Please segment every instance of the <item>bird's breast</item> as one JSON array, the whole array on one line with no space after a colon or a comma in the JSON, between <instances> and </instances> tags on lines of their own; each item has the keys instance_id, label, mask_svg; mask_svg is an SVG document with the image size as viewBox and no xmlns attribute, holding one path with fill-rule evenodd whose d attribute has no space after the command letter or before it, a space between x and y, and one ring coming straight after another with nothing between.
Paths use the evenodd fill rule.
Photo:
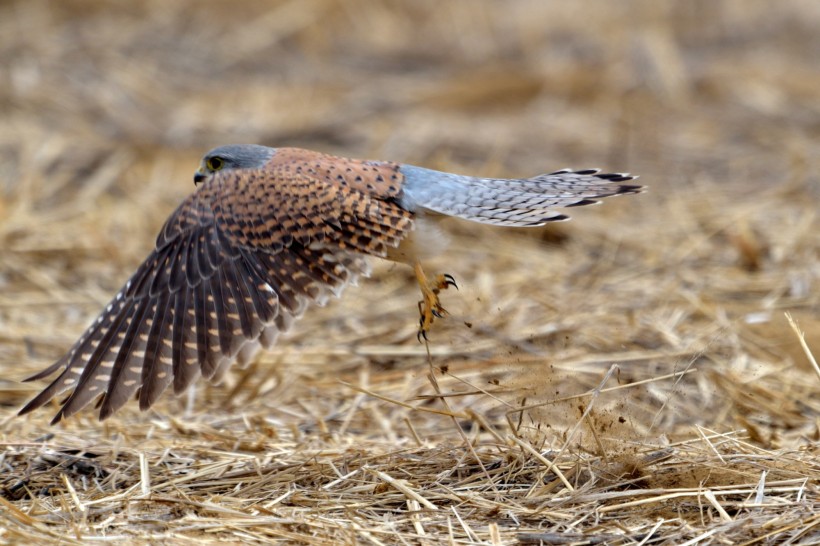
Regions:
<instances>
[{"instance_id":1,"label":"bird's breast","mask_svg":"<svg viewBox=\"0 0 820 546\"><path fill-rule=\"evenodd\" d=\"M441 215L421 211L416 213L414 220L414 229L401 242L398 247L389 249L386 258L392 261L412 265L419 261L423 261L436 256L444 252L449 244L449 236L440 224Z\"/></svg>"}]
</instances>

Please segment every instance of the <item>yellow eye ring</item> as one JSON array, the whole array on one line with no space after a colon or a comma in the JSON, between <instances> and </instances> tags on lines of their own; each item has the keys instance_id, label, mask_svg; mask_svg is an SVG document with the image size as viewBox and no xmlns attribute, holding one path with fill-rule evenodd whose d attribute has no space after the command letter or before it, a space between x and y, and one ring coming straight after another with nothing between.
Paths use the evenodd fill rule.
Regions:
<instances>
[{"instance_id":1,"label":"yellow eye ring","mask_svg":"<svg viewBox=\"0 0 820 546\"><path fill-rule=\"evenodd\" d=\"M212 157L207 159L206 166L212 171L218 171L224 167L224 160L219 157Z\"/></svg>"}]
</instances>

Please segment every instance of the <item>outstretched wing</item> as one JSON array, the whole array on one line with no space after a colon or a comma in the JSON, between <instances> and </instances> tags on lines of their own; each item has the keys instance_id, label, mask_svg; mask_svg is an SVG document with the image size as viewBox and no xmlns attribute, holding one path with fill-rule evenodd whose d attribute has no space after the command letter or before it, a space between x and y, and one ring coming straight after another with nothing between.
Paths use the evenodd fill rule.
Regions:
<instances>
[{"instance_id":1,"label":"outstretched wing","mask_svg":"<svg viewBox=\"0 0 820 546\"><path fill-rule=\"evenodd\" d=\"M102 395L99 419L106 419L139 391L140 409L148 409L171 383L178 394L200 375L208 379L218 379L243 349L256 344L270 345L311 302L321 303L367 270L363 254L383 256L389 247L396 246L413 224L411 216L394 201L401 189L395 165L341 160L313 152L280 148L263 169L223 171L185 200L164 225L153 252L64 357L28 380L41 379L61 369L61 373L19 412L24 414L39 408L60 393L73 389L52 422L69 417Z\"/></svg>"},{"instance_id":2,"label":"outstretched wing","mask_svg":"<svg viewBox=\"0 0 820 546\"><path fill-rule=\"evenodd\" d=\"M626 173L601 173L594 169L575 171L566 169L525 179L498 179L473 177L435 171L404 164L399 171L405 176L403 205L412 211L419 207L443 214L494 225L528 227L542 225L546 222L569 219L567 215L554 209L596 204L598 199L616 195L642 192L642 186L624 183L637 178Z\"/></svg>"}]
</instances>

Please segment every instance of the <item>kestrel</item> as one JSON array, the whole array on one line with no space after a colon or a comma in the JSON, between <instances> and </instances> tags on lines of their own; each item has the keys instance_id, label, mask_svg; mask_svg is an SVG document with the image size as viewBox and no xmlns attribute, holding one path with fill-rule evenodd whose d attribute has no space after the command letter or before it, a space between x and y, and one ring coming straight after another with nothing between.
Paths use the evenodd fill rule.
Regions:
<instances>
[{"instance_id":1,"label":"kestrel","mask_svg":"<svg viewBox=\"0 0 820 546\"><path fill-rule=\"evenodd\" d=\"M627 174L601 174L596 170L562 170L525 179L494 179L459 175L391 162L347 159L296 148L272 148L256 145L230 145L214 149L205 156L193 179L198 188L171 214L158 236L154 250L63 358L27 380L41 379L61 369L61 374L19 412L25 414L44 405L55 396L73 388L52 423L73 415L99 397L99 419L106 419L137 393L141 410L148 409L171 384L178 395L199 376L216 382L236 360L246 363L259 346L270 347L311 302L322 306L330 294L339 295L344 287L368 271L366 258L373 255L413 266L422 292L420 333L425 333L435 317L444 314L437 293L455 282L448 274L426 279L419 257L441 245L435 219L444 215L500 226L538 226L569 217L553 209L593 204L598 198L639 192L642 187L625 183L635 178Z\"/></svg>"}]
</instances>

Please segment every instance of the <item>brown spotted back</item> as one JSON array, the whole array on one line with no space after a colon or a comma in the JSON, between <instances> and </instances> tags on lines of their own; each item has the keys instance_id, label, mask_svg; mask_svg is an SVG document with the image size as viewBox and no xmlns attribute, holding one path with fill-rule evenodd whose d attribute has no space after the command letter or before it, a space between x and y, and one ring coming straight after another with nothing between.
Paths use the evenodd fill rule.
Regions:
<instances>
[{"instance_id":1,"label":"brown spotted back","mask_svg":"<svg viewBox=\"0 0 820 546\"><path fill-rule=\"evenodd\" d=\"M359 192L369 194L384 200L398 197L401 192L403 177L399 170L401 165L396 163L342 158L313 151L295 148L278 148L264 170L292 176L302 175L323 182L329 186L348 187Z\"/></svg>"},{"instance_id":2,"label":"brown spotted back","mask_svg":"<svg viewBox=\"0 0 820 546\"><path fill-rule=\"evenodd\" d=\"M396 246L412 226L412 215L398 205L397 201L401 194L402 177L397 164L344 159L306 150L281 147L261 170L238 170L219 173L211 183L214 194L213 208L219 227L237 244L278 252L296 240L304 247L320 245L355 251L383 257L389 248Z\"/></svg>"}]
</instances>

